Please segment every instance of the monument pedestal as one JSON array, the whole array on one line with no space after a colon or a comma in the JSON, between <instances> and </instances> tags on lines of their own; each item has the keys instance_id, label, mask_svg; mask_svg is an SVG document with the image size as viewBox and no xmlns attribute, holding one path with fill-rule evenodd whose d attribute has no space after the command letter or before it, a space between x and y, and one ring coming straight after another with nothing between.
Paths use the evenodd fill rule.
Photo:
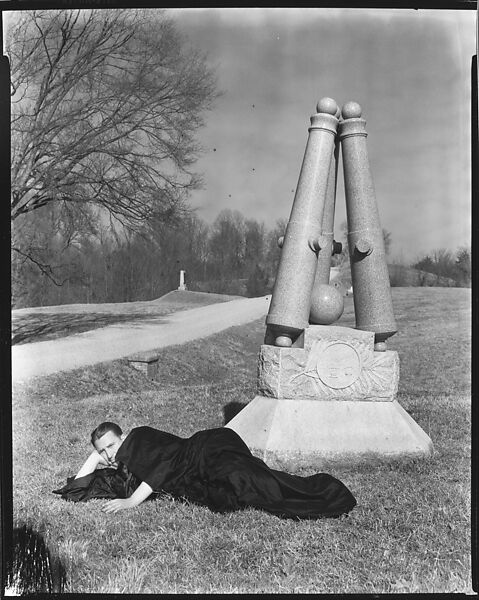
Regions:
<instances>
[{"instance_id":1,"label":"monument pedestal","mask_svg":"<svg viewBox=\"0 0 479 600\"><path fill-rule=\"evenodd\" d=\"M431 440L395 399L399 380L399 359L397 353L392 351L374 352L374 333L344 327L312 325L304 331L304 347L283 348L269 345L261 346L258 364L258 395L226 425L238 433L256 456L262 458L270 467L292 471L300 467L320 468L324 462L370 462L431 455L433 448Z\"/></svg>"},{"instance_id":2,"label":"monument pedestal","mask_svg":"<svg viewBox=\"0 0 479 600\"><path fill-rule=\"evenodd\" d=\"M287 400L256 396L239 414L226 425L240 435L255 456L263 459L270 467L292 472L301 467L321 468L325 462L351 463L358 462L371 462L412 457L424 457L432 454L432 442L428 436L400 405L397 401L385 402L366 401L362 402L334 400L330 401L318 401L306 399Z\"/></svg>"}]
</instances>

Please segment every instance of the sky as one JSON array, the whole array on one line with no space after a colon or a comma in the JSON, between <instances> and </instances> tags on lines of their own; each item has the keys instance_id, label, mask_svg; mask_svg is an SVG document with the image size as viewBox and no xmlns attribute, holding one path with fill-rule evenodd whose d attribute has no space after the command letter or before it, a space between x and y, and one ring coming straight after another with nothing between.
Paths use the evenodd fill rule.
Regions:
<instances>
[{"instance_id":1,"label":"sky","mask_svg":"<svg viewBox=\"0 0 479 600\"><path fill-rule=\"evenodd\" d=\"M454 250L471 242L470 74L472 57L476 52L476 11L298 8L211 8L203 9L171 9L167 11L191 44L207 54L208 63L215 69L221 95L197 137L205 150L195 167L203 174L204 188L194 193L191 202L200 218L212 223L222 209L240 210L244 216L264 222L271 229L279 218L289 219L308 134L309 120L319 99L328 95L341 106L351 99L360 103L366 122L368 152L382 227L392 233L391 257L410 262L437 248ZM342 239L340 226L346 219L342 163L339 166L334 237Z\"/></svg>"},{"instance_id":2,"label":"sky","mask_svg":"<svg viewBox=\"0 0 479 600\"><path fill-rule=\"evenodd\" d=\"M311 116L320 97L333 97L340 107L350 99L360 103L366 123L369 158L382 227L391 232L391 258L409 264L438 248L456 249L471 243L471 81L471 60L476 51L476 11L304 8L208 8L204 9L166 9L187 43L205 53L208 64L215 70L221 95L205 117L205 124L196 137L204 149L194 169L203 175L204 187L192 193L191 204L199 217L211 224L223 209L232 209L264 223L267 228L273 228L278 220L289 218L303 158ZM342 240L341 226L346 219L342 163L339 164L334 239ZM10 21L5 13L4 28Z\"/></svg>"}]
</instances>

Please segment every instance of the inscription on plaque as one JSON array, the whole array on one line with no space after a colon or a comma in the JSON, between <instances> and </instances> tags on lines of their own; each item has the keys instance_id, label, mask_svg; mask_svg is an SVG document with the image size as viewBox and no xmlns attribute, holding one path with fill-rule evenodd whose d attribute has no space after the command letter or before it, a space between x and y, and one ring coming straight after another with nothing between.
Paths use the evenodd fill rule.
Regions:
<instances>
[{"instance_id":1,"label":"inscription on plaque","mask_svg":"<svg viewBox=\"0 0 479 600\"><path fill-rule=\"evenodd\" d=\"M355 348L349 344L342 342L334 342L327 346L321 354L318 360L316 368L319 377L324 384L334 389L340 389L345 388L353 384L358 378L361 372L361 360L359 355Z\"/></svg>"}]
</instances>

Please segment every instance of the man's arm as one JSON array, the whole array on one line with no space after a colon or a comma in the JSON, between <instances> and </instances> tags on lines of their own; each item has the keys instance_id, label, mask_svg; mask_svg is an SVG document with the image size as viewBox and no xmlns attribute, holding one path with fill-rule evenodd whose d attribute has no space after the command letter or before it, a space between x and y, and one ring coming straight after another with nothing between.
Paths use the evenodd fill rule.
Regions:
<instances>
[{"instance_id":1,"label":"man's arm","mask_svg":"<svg viewBox=\"0 0 479 600\"><path fill-rule=\"evenodd\" d=\"M124 499L117 499L109 501L102 507L102 510L107 513L115 513L121 510L134 507L143 502L146 498L150 496L153 490L146 482L142 482L132 495L128 498Z\"/></svg>"},{"instance_id":2,"label":"man's arm","mask_svg":"<svg viewBox=\"0 0 479 600\"><path fill-rule=\"evenodd\" d=\"M83 476L87 475L91 473L96 469L99 464L105 465L107 464L95 449L90 455L81 468L75 477L77 479Z\"/></svg>"}]
</instances>

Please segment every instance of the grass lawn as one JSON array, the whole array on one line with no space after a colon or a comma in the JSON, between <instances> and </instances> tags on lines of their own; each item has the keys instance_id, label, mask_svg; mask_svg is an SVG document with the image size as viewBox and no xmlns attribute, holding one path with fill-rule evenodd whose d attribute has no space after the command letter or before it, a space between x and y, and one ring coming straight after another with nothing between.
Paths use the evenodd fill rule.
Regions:
<instances>
[{"instance_id":1,"label":"grass lawn","mask_svg":"<svg viewBox=\"0 0 479 600\"><path fill-rule=\"evenodd\" d=\"M213 593L217 592L324 593L471 592L470 527L470 370L471 292L467 289L439 288L392 288L399 333L390 339L389 348L399 352L402 367L398 400L433 440L436 454L430 459L355 467L326 465L324 469L343 481L355 495L359 504L347 517L308 521L284 520L253 509L222 515L166 497L143 504L133 510L106 516L100 509L103 502L67 503L50 492L75 473L91 450L88 440L90 432L102 420L115 420L126 430L144 423L185 437L202 428L219 427L255 395L256 357L265 332L263 319L181 346L161 350L159 379L153 382L120 361L36 379L14 386L13 412L14 464L14 516L17 524L29 523L44 533L47 543L59 554L67 569L67 591L87 593ZM352 298L346 298L346 311L338 324L354 325Z\"/></svg>"}]
</instances>

